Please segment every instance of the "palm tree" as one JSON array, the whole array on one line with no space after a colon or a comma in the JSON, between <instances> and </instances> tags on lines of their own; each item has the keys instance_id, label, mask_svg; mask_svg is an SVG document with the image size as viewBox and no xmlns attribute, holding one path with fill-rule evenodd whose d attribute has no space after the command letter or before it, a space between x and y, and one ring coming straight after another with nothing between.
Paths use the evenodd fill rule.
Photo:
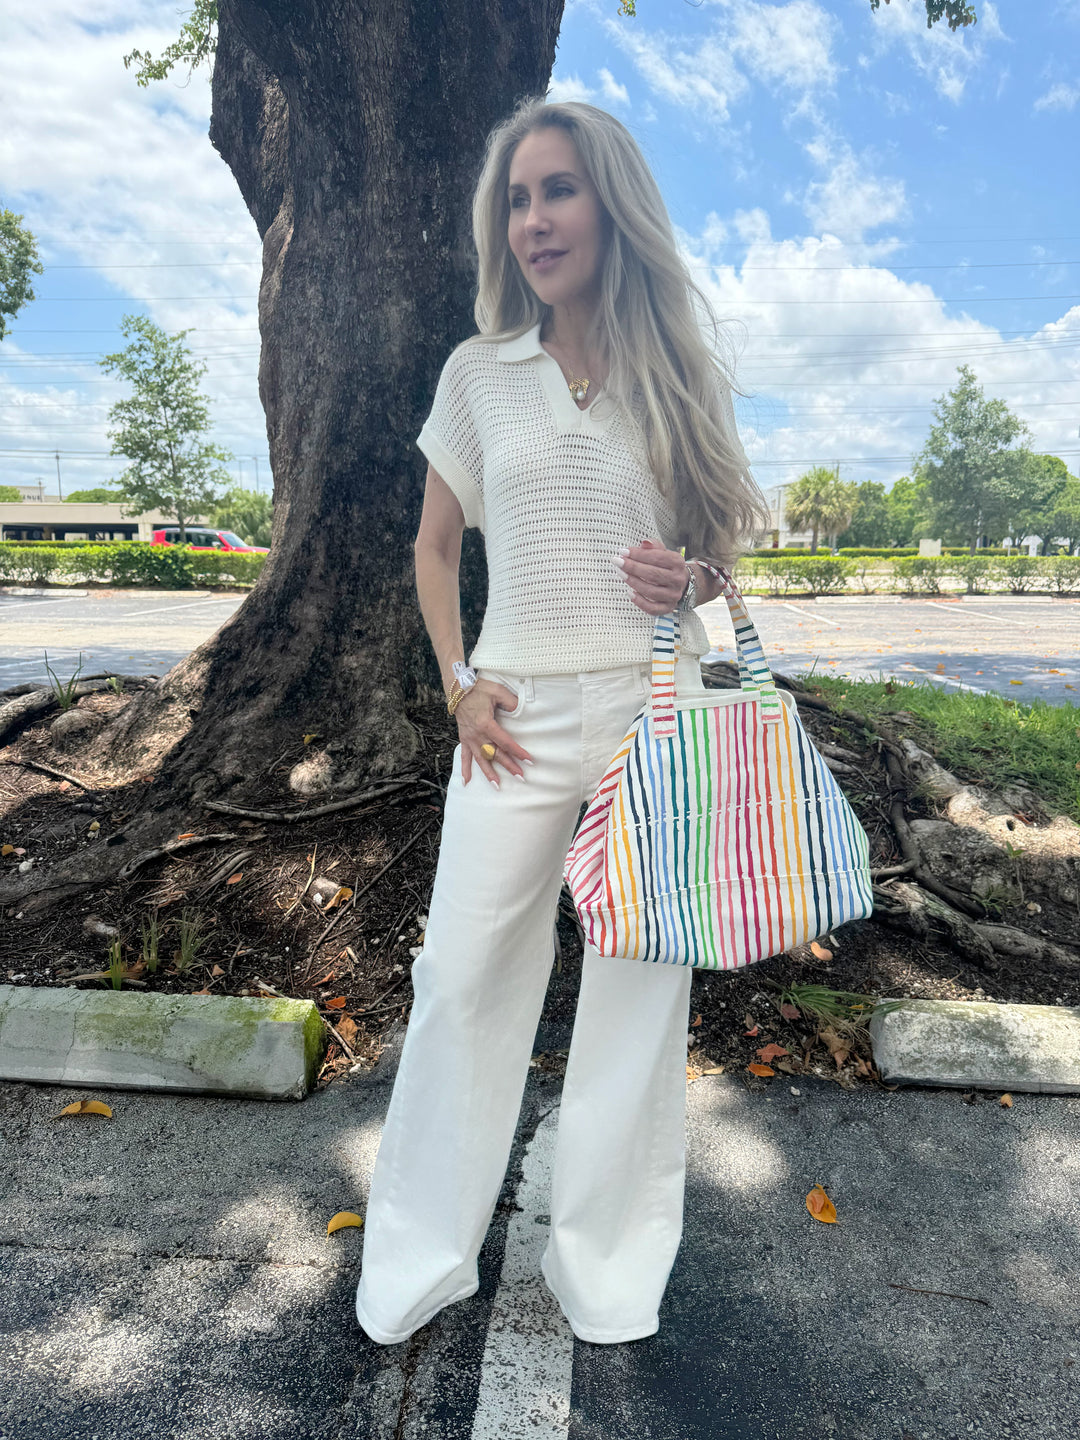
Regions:
<instances>
[{"instance_id":1,"label":"palm tree","mask_svg":"<svg viewBox=\"0 0 1080 1440\"><path fill-rule=\"evenodd\" d=\"M857 498L857 486L852 482L841 481L837 471L818 466L801 476L788 490L785 503L785 510L789 527L798 530L810 530L812 534L811 554L817 552L819 533L824 532L831 541L850 525Z\"/></svg>"}]
</instances>

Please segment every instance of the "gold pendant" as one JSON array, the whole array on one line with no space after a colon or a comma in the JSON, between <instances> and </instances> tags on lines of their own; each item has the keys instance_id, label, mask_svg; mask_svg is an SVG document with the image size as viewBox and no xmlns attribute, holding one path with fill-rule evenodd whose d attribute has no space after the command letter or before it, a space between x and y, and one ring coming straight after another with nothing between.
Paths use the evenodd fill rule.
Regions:
<instances>
[{"instance_id":1,"label":"gold pendant","mask_svg":"<svg viewBox=\"0 0 1080 1440\"><path fill-rule=\"evenodd\" d=\"M571 376L570 385L571 394L576 401L585 400L590 382L587 378L576 379Z\"/></svg>"}]
</instances>

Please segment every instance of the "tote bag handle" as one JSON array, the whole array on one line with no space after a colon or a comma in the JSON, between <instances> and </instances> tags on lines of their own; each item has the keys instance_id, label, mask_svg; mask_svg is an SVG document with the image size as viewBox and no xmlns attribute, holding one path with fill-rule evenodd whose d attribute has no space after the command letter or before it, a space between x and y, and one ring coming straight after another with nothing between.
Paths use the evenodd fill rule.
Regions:
<instances>
[{"instance_id":1,"label":"tote bag handle","mask_svg":"<svg viewBox=\"0 0 1080 1440\"><path fill-rule=\"evenodd\" d=\"M781 718L781 701L765 657L759 635L748 612L742 596L729 570L698 561L710 574L719 580L733 625L741 689L745 692L757 691L763 722L776 724ZM675 735L675 669L681 649L680 613L677 609L655 618L652 663L652 689L649 708L656 738L669 738Z\"/></svg>"}]
</instances>

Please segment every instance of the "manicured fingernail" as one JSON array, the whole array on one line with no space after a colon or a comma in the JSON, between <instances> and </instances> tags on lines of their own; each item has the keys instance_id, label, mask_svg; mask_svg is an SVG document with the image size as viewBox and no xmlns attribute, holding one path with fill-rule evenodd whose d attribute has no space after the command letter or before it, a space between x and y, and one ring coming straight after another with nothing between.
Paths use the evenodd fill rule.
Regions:
<instances>
[{"instance_id":1,"label":"manicured fingernail","mask_svg":"<svg viewBox=\"0 0 1080 1440\"><path fill-rule=\"evenodd\" d=\"M517 772L513 772L516 779L524 783L526 777L522 774Z\"/></svg>"},{"instance_id":2,"label":"manicured fingernail","mask_svg":"<svg viewBox=\"0 0 1080 1440\"><path fill-rule=\"evenodd\" d=\"M623 556L629 555L629 548L622 548L618 553Z\"/></svg>"},{"instance_id":3,"label":"manicured fingernail","mask_svg":"<svg viewBox=\"0 0 1080 1440\"><path fill-rule=\"evenodd\" d=\"M617 556L618 557L613 557L613 563L621 569L625 569L625 562L621 557Z\"/></svg>"},{"instance_id":4,"label":"manicured fingernail","mask_svg":"<svg viewBox=\"0 0 1080 1440\"><path fill-rule=\"evenodd\" d=\"M489 777L489 782L498 790L500 786L498 781Z\"/></svg>"},{"instance_id":5,"label":"manicured fingernail","mask_svg":"<svg viewBox=\"0 0 1080 1440\"><path fill-rule=\"evenodd\" d=\"M532 767L535 763L532 759L528 758L523 758L523 763Z\"/></svg>"}]
</instances>

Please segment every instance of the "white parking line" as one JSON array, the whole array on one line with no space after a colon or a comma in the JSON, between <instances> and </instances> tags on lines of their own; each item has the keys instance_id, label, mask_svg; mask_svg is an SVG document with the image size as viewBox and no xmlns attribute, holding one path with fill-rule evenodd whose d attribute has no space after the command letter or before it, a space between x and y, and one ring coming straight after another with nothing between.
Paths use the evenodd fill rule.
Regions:
<instances>
[{"instance_id":1,"label":"white parking line","mask_svg":"<svg viewBox=\"0 0 1080 1440\"><path fill-rule=\"evenodd\" d=\"M236 604L236 597L216 597L200 601L150 610L137 610L124 612L116 616L110 616L102 617L105 623L114 623L118 621L191 608L203 608L208 605L217 604ZM86 617L91 620L98 617Z\"/></svg>"},{"instance_id":2,"label":"white parking line","mask_svg":"<svg viewBox=\"0 0 1080 1440\"><path fill-rule=\"evenodd\" d=\"M566 1440L569 1428L574 1335L542 1278L538 1264L549 1234L550 1184L554 1158L558 1108L545 1115L524 1154L522 1179L515 1198L521 1209L512 1213L508 1226L503 1265L487 1332L471 1440Z\"/></svg>"},{"instance_id":3,"label":"white parking line","mask_svg":"<svg viewBox=\"0 0 1080 1440\"><path fill-rule=\"evenodd\" d=\"M918 673L937 683L954 686L959 689L982 695L987 695L995 692L968 684L964 682L940 675L909 663L905 663L899 667L901 671ZM903 678L901 675L897 674L897 678Z\"/></svg>"},{"instance_id":4,"label":"white parking line","mask_svg":"<svg viewBox=\"0 0 1080 1440\"><path fill-rule=\"evenodd\" d=\"M971 616L990 620L1008 626L1025 629L1029 628L1031 622L1021 622L975 610L965 605L961 606L955 603L927 601L922 603L927 606L947 610L954 614L958 614L965 618Z\"/></svg>"},{"instance_id":5,"label":"white parking line","mask_svg":"<svg viewBox=\"0 0 1080 1440\"><path fill-rule=\"evenodd\" d=\"M805 615L824 624L833 626L836 628L843 628L841 624L827 619L813 612L807 611L787 602L781 602L782 607L801 615Z\"/></svg>"}]
</instances>

